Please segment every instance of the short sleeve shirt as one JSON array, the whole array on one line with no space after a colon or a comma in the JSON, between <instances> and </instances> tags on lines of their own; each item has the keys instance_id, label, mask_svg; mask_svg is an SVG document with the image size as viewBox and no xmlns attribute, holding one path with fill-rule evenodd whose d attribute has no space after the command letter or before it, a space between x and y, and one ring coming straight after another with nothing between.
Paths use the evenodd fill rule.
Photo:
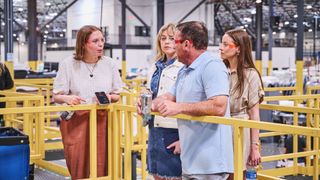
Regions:
<instances>
[{"instance_id":1,"label":"short sleeve shirt","mask_svg":"<svg viewBox=\"0 0 320 180\"><path fill-rule=\"evenodd\" d=\"M240 97L239 94L239 90L236 90L237 80L238 82L238 77L236 71L234 71L230 72L230 108L231 116L235 116L243 114L247 114L247 110L251 108L256 104L262 101L264 96L264 93L261 81L259 76L256 70L252 68L250 68L245 70L245 77L243 93Z\"/></svg>"},{"instance_id":2,"label":"short sleeve shirt","mask_svg":"<svg viewBox=\"0 0 320 180\"><path fill-rule=\"evenodd\" d=\"M116 67L115 63L112 58L107 57L103 57L99 60L95 66L87 64L83 61L76 60L70 57L62 61L59 65L59 70L56 77L53 88L53 93L57 94L57 93L69 95L77 95L89 102L91 102L95 92L103 91L107 93L112 93L110 92L119 93L123 84L122 83L118 69ZM90 74L94 75L91 78Z\"/></svg>"},{"instance_id":3,"label":"short sleeve shirt","mask_svg":"<svg viewBox=\"0 0 320 180\"><path fill-rule=\"evenodd\" d=\"M178 125L181 149L181 157L183 173L188 174L210 174L228 172L233 172L233 153L232 130L231 126L216 124L204 123L193 121L178 119ZM229 77L227 69L221 59L216 56L214 56L208 52L203 52L189 67L185 66L179 71L177 80L170 92L172 94L176 97L176 102L196 102L205 101L214 96L229 96ZM229 104L225 116L225 117L229 117Z\"/></svg>"}]
</instances>

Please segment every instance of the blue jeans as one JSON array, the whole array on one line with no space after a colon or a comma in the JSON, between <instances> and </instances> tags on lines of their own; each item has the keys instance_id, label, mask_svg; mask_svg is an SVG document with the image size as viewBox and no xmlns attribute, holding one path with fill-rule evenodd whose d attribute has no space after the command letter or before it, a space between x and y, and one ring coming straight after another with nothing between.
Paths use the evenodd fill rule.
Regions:
<instances>
[{"instance_id":1,"label":"blue jeans","mask_svg":"<svg viewBox=\"0 0 320 180\"><path fill-rule=\"evenodd\" d=\"M178 140L178 130L176 129L154 127L153 118L149 123L149 134L148 145L147 166L148 170L151 175L155 175L164 178L177 178L181 177L182 171L181 164L180 155L173 154L173 149L167 149L166 147L170 144L172 140Z\"/></svg>"}]
</instances>

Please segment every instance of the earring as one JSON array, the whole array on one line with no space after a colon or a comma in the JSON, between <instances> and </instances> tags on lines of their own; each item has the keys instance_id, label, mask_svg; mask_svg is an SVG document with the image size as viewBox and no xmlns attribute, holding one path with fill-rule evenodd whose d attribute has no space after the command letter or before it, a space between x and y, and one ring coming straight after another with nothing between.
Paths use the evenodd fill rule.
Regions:
<instances>
[{"instance_id":1,"label":"earring","mask_svg":"<svg viewBox=\"0 0 320 180\"><path fill-rule=\"evenodd\" d=\"M236 55L239 56L240 52L237 52Z\"/></svg>"}]
</instances>

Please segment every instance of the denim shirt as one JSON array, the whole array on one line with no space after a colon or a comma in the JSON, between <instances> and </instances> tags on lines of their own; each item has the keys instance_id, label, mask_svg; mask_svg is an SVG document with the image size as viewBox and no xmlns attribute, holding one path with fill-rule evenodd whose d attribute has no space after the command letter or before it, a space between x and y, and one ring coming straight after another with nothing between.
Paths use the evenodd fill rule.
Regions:
<instances>
[{"instance_id":1,"label":"denim shirt","mask_svg":"<svg viewBox=\"0 0 320 180\"><path fill-rule=\"evenodd\" d=\"M156 86L157 84L157 92L156 96L159 96L169 91L171 88L175 83L179 71L183 66L184 65L177 60L176 60L171 64L166 66L162 71L160 75L159 83L155 83ZM174 118L165 117L159 116L155 116L154 121L154 127L171 128L177 129L177 120ZM157 70L157 63L154 63L149 70L148 74L147 87L151 87L152 78Z\"/></svg>"}]
</instances>

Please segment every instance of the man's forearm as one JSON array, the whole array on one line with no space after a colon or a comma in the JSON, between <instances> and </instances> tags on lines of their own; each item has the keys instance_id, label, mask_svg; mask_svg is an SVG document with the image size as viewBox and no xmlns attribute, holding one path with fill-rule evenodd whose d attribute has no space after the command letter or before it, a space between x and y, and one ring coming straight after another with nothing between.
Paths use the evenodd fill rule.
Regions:
<instances>
[{"instance_id":1,"label":"man's forearm","mask_svg":"<svg viewBox=\"0 0 320 180\"><path fill-rule=\"evenodd\" d=\"M226 111L227 106L227 102L228 98L226 97L219 97L219 99L215 98L216 99L208 99L210 100L194 103L179 103L179 107L182 114L185 114L195 116L202 116L206 115L217 116L224 116Z\"/></svg>"}]
</instances>

